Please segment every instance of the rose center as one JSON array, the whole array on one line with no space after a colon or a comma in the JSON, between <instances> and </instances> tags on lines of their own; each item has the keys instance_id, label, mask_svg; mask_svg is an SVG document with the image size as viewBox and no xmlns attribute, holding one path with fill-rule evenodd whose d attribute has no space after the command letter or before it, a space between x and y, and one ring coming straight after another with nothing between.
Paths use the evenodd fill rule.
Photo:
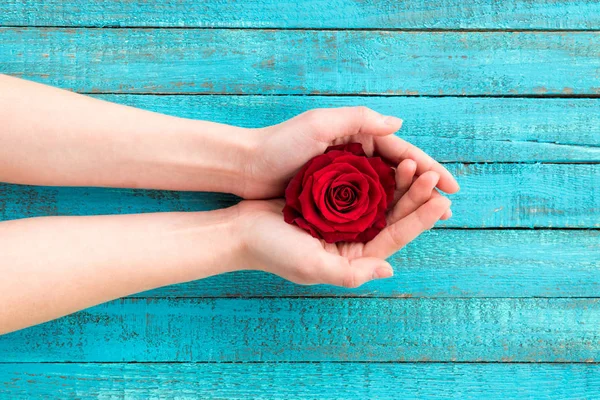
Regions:
<instances>
[{"instance_id":1,"label":"rose center","mask_svg":"<svg viewBox=\"0 0 600 400\"><path fill-rule=\"evenodd\" d=\"M330 204L336 211L343 212L351 210L355 205L358 196L356 188L350 185L343 184L329 189L329 194Z\"/></svg>"}]
</instances>

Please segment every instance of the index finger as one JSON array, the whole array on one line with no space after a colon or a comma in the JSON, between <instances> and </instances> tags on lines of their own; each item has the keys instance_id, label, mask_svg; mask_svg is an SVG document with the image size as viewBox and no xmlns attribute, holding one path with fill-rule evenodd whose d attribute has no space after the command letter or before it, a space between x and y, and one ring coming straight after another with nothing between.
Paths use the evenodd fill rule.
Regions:
<instances>
[{"instance_id":1,"label":"index finger","mask_svg":"<svg viewBox=\"0 0 600 400\"><path fill-rule=\"evenodd\" d=\"M383 229L374 239L366 244L363 253L363 257L372 257L387 258L402 248L426 230L431 229L434 225L451 205L451 201L444 197L441 196L432 198L422 205L416 210L407 216Z\"/></svg>"},{"instance_id":2,"label":"index finger","mask_svg":"<svg viewBox=\"0 0 600 400\"><path fill-rule=\"evenodd\" d=\"M415 161L417 165L417 174L420 175L428 171L433 171L438 173L440 177L437 187L441 190L449 194L456 193L460 188L456 180L448 170L419 148L409 143L394 135L387 135L389 136L374 137L377 153L396 164L400 163L403 159L411 159Z\"/></svg>"}]
</instances>

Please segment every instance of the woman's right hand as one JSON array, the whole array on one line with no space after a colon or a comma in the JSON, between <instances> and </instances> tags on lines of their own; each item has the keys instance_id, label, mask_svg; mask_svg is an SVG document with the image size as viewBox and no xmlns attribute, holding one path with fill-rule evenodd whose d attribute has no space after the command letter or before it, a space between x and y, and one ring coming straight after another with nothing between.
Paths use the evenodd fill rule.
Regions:
<instances>
[{"instance_id":1,"label":"woman's right hand","mask_svg":"<svg viewBox=\"0 0 600 400\"><path fill-rule=\"evenodd\" d=\"M415 179L413 184L414 168L402 166L397 169L397 184L399 191L396 204L388 212L388 226L371 241L367 243L327 243L314 237L297 227L284 222L282 212L284 199L261 201L243 201L237 205L238 218L235 226L241 245L240 257L243 269L258 269L278 275L293 282L301 284L328 284L352 288L357 287L371 280L393 276L393 268L384 260L402 248L424 231L430 229L450 208L450 200L437 194L434 189L441 177L435 172L429 171ZM412 160L406 160L405 164L410 164Z\"/></svg>"}]
</instances>

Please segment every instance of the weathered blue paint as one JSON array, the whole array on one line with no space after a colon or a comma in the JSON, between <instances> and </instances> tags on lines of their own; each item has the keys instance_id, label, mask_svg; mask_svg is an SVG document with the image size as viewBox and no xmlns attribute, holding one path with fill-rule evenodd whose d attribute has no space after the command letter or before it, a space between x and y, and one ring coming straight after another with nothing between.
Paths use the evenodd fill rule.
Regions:
<instances>
[{"instance_id":1,"label":"weathered blue paint","mask_svg":"<svg viewBox=\"0 0 600 400\"><path fill-rule=\"evenodd\" d=\"M231 206L239 202L239 197L231 195L195 192L182 192L147 190L100 188L53 187L44 187L4 184L0 183L0 220L6 220L36 216L59 215L84 215L123 214L149 212L176 211L208 211Z\"/></svg>"},{"instance_id":2,"label":"weathered blue paint","mask_svg":"<svg viewBox=\"0 0 600 400\"><path fill-rule=\"evenodd\" d=\"M12 398L382 398L599 398L598 364L513 364L517 361L598 362L600 351L600 307L597 298L600 281L599 194L600 103L598 99L519 98L523 95L597 96L600 92L600 3L593 0L510 0L499 2L479 0L305 0L247 0L243 2L178 0L132 2L113 0L7 0L0 2L0 24L26 28L0 28L0 72L89 93L122 93L96 96L161 112L252 127L277 123L309 108L362 104L405 119L401 135L445 162L588 163L575 165L533 164L450 165L464 188L453 200L454 219L439 226L479 228L536 227L577 227L591 230L433 230L391 258L397 274L391 280L374 282L358 290L294 285L258 271L237 273L135 295L66 318L0 338L0 397ZM0 185L0 220L40 215L68 215L214 209L237 203L233 196L172 192ZM255 29L39 29L32 26L89 27L120 26L128 27L259 28ZM589 32L468 32L462 29L505 30L580 30ZM173 361L232 361L236 364L172 363ZM351 363L339 361L406 361L410 363ZM286 363L239 364L248 360L282 361ZM502 363L458 364L451 361L498 361ZM178 96L139 96L126 93L174 94ZM511 96L491 98L460 98L464 95ZM251 299L210 299L206 297L255 297ZM336 363L294 363L326 359ZM158 361L166 363L134 364L130 361ZM36 364L44 360L69 364ZM98 365L99 360L125 362ZM336 299L321 296L355 296Z\"/></svg>"},{"instance_id":3,"label":"weathered blue paint","mask_svg":"<svg viewBox=\"0 0 600 400\"><path fill-rule=\"evenodd\" d=\"M600 84L597 74L600 64L600 32L467 32L329 31L295 30L91 29L25 28L0 28L0 69L6 73L82 92L103 93L298 94L463 95L523 95L568 94L591 95L600 94Z\"/></svg>"},{"instance_id":4,"label":"weathered blue paint","mask_svg":"<svg viewBox=\"0 0 600 400\"><path fill-rule=\"evenodd\" d=\"M160 96L135 95L95 95L97 98L181 117L207 120L248 127L261 127L276 124L312 108L366 105L386 115L397 115L405 120L398 135L426 151L440 162L600 162L600 99L548 98L474 98L323 96L211 96L172 95Z\"/></svg>"},{"instance_id":5,"label":"weathered blue paint","mask_svg":"<svg viewBox=\"0 0 600 400\"><path fill-rule=\"evenodd\" d=\"M106 0L77 0L66 2L59 0L4 0L0 5L0 25L43 26L91 26L170 27L301 28L346 28L473 29L596 29L600 24L600 6L596 0L507 0L496 2L481 0L464 1L460 0L360 0L247 0L242 3L216 0L195 1L190 0L134 1Z\"/></svg>"},{"instance_id":6,"label":"weathered blue paint","mask_svg":"<svg viewBox=\"0 0 600 400\"><path fill-rule=\"evenodd\" d=\"M395 276L387 280L371 282L357 289L347 289L325 285L311 286L295 285L275 276L265 273L250 271L229 274L160 289L131 296L140 298L155 297L269 297L290 296L310 297L329 296L372 297L596 297L600 291L600 230L453 230L437 229L424 234L388 260L395 269Z\"/></svg>"},{"instance_id":7,"label":"weathered blue paint","mask_svg":"<svg viewBox=\"0 0 600 400\"><path fill-rule=\"evenodd\" d=\"M0 395L10 399L29 399L33 398L56 399L138 398L217 399L340 399L374 399L385 400L433 398L437 399L478 400L482 398L497 400L514 399L595 399L600 397L600 366L576 364L460 364L414 363L398 364L376 363L333 363L203 364L189 363L177 364L8 364L0 365L0 375L6 378L3 386L0 382Z\"/></svg>"},{"instance_id":8,"label":"weathered blue paint","mask_svg":"<svg viewBox=\"0 0 600 400\"><path fill-rule=\"evenodd\" d=\"M447 221L439 221L438 227L499 228L522 227L589 228L600 228L600 168L599 164L445 164L457 178L461 186L461 191L453 197L453 217ZM72 188L38 187L0 184L0 220L4 220L43 215L73 215L173 211L202 211L220 208L235 204L237 197L223 194L133 190L128 189Z\"/></svg>"},{"instance_id":9,"label":"weathered blue paint","mask_svg":"<svg viewBox=\"0 0 600 400\"><path fill-rule=\"evenodd\" d=\"M284 361L288 362L325 361L404 361L583 362L597 362L600 358L600 299L481 299L477 298L443 299L305 299L201 299L125 299L104 304L61 319L0 337L0 353L4 362L74 361L78 362L125 361L150 362L184 361L209 362Z\"/></svg>"}]
</instances>

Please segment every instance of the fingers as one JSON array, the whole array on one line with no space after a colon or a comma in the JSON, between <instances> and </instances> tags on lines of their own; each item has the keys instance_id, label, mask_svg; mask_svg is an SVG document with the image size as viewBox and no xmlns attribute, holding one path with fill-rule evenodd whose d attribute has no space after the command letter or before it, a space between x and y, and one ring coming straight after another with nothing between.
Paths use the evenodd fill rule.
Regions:
<instances>
[{"instance_id":1,"label":"fingers","mask_svg":"<svg viewBox=\"0 0 600 400\"><path fill-rule=\"evenodd\" d=\"M398 201L408 190L412 185L417 166L413 160L408 159L401 161L397 168L395 176L396 180L396 185L395 198L394 202Z\"/></svg>"},{"instance_id":2,"label":"fingers","mask_svg":"<svg viewBox=\"0 0 600 400\"><path fill-rule=\"evenodd\" d=\"M421 175L428 171L435 171L441 176L438 185L439 189L447 193L456 193L459 189L459 185L455 179L449 171L420 149L413 145L395 136L389 136L379 137L375 138L376 148L377 152L394 163L399 163L403 160L407 159L411 159L415 161L417 165L416 174Z\"/></svg>"},{"instance_id":3,"label":"fingers","mask_svg":"<svg viewBox=\"0 0 600 400\"><path fill-rule=\"evenodd\" d=\"M375 237L371 242L367 243L364 249L363 255L367 257L378 257L384 259L390 256L403 247L424 231L430 229L450 207L450 200L442 196L432 198L412 213L395 223L388 226Z\"/></svg>"},{"instance_id":4,"label":"fingers","mask_svg":"<svg viewBox=\"0 0 600 400\"><path fill-rule=\"evenodd\" d=\"M407 159L401 162L396 171L396 190L394 194L394 199L393 204L397 204L400 199L404 196L412 184L419 177L415 178L416 168L416 164L413 160ZM452 210L448 209L440 219L446 220L452 217ZM431 193L431 197L442 196L434 187ZM430 198L428 197L423 199L423 203ZM395 222L399 217L392 217ZM388 216L388 222L390 219Z\"/></svg>"},{"instance_id":5,"label":"fingers","mask_svg":"<svg viewBox=\"0 0 600 400\"><path fill-rule=\"evenodd\" d=\"M393 224L416 210L423 204L432 198L436 186L440 178L440 175L432 171L428 171L417 178L407 191L406 194L402 196L388 215L388 224Z\"/></svg>"},{"instance_id":6,"label":"fingers","mask_svg":"<svg viewBox=\"0 0 600 400\"><path fill-rule=\"evenodd\" d=\"M449 208L442 216L440 219L443 220L447 220L451 218L452 216L452 210ZM431 197L439 197L442 195L435 189L434 188L431 194Z\"/></svg>"},{"instance_id":7,"label":"fingers","mask_svg":"<svg viewBox=\"0 0 600 400\"><path fill-rule=\"evenodd\" d=\"M327 260L325 260L323 269L321 269L320 278L323 283L350 288L355 288L365 283L374 279L381 279L393 276L393 270L390 264L380 258L370 257L363 257L350 260L338 255L328 254Z\"/></svg>"},{"instance_id":8,"label":"fingers","mask_svg":"<svg viewBox=\"0 0 600 400\"><path fill-rule=\"evenodd\" d=\"M330 142L342 137L361 133L376 136L382 136L389 135L399 130L402 124L402 120L398 118L390 116L385 116L367 107L360 106L356 107L328 108L311 110L301 115L313 128L318 140L325 142Z\"/></svg>"}]
</instances>

